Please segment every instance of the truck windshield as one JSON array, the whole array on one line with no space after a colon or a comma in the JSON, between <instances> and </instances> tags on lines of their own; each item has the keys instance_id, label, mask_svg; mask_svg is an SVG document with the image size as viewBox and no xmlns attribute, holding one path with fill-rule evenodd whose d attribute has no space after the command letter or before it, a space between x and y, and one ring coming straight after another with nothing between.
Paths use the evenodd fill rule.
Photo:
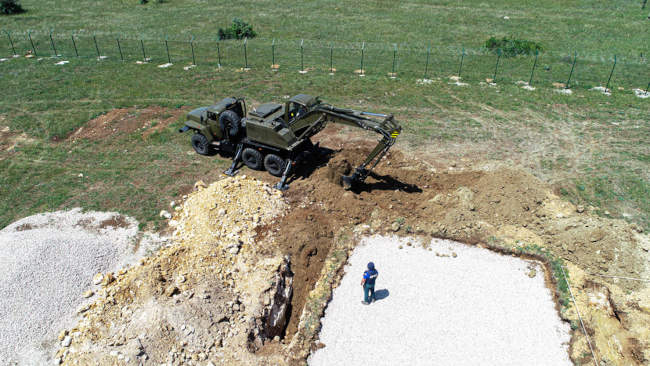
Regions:
<instances>
[{"instance_id":1,"label":"truck windshield","mask_svg":"<svg viewBox=\"0 0 650 366\"><path fill-rule=\"evenodd\" d=\"M289 121L291 122L299 118L306 113L306 108L298 103L292 102L289 105Z\"/></svg>"}]
</instances>

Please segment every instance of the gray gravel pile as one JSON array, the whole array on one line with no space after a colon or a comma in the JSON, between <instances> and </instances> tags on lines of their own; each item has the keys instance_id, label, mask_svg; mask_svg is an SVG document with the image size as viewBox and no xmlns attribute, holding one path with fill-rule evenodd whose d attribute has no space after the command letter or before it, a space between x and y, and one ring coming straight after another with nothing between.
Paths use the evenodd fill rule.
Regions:
<instances>
[{"instance_id":1,"label":"gray gravel pile","mask_svg":"<svg viewBox=\"0 0 650 366\"><path fill-rule=\"evenodd\" d=\"M542 267L535 263L497 254L488 250L443 240L432 240L431 252L421 247L407 246L407 240L375 236L367 239L350 256L345 275L337 288L322 320L320 341L326 345L312 354L308 361L311 366L330 365L501 365L572 366L568 356L569 326L559 318L550 292L545 286ZM375 289L380 298L369 306L361 304L362 296L361 277L368 261L373 261L379 273Z\"/></svg>"},{"instance_id":2,"label":"gray gravel pile","mask_svg":"<svg viewBox=\"0 0 650 366\"><path fill-rule=\"evenodd\" d=\"M143 253L133 253L138 232L138 224L134 219L108 212L83 212L79 209L41 214L22 219L4 228L0 233L0 365L36 365L45 363L52 356L50 352L58 346L57 333L63 328L71 325L76 315L76 311L87 299L82 298L82 293L92 287L92 276L99 272L113 271L127 264L135 262Z\"/></svg>"}]
</instances>

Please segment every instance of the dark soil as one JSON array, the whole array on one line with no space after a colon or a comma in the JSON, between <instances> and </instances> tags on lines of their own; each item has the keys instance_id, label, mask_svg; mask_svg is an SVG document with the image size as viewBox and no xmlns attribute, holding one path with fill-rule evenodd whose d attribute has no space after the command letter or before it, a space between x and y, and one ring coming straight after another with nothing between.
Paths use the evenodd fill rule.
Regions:
<instances>
[{"instance_id":1,"label":"dark soil","mask_svg":"<svg viewBox=\"0 0 650 366\"><path fill-rule=\"evenodd\" d=\"M100 229L111 228L125 228L129 226L129 224L125 217L121 215L115 215L108 219L104 220L100 222L99 227Z\"/></svg>"}]
</instances>

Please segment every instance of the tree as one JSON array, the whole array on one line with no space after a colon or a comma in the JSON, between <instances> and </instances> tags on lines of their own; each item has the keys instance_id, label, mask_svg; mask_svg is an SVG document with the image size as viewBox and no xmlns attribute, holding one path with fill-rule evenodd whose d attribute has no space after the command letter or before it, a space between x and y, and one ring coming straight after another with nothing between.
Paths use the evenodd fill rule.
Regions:
<instances>
[{"instance_id":1,"label":"tree","mask_svg":"<svg viewBox=\"0 0 650 366\"><path fill-rule=\"evenodd\" d=\"M17 14L21 13L25 11L17 0L0 0L0 14L5 15Z\"/></svg>"}]
</instances>

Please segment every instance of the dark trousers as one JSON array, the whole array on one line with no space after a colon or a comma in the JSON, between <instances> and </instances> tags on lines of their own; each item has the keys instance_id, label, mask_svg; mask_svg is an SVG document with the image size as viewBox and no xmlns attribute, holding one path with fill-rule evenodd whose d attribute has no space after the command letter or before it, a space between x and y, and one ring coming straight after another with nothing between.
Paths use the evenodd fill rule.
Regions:
<instances>
[{"instance_id":1,"label":"dark trousers","mask_svg":"<svg viewBox=\"0 0 650 366\"><path fill-rule=\"evenodd\" d=\"M370 303L373 299L374 301L375 297L374 284L370 285L371 284L364 284L364 301Z\"/></svg>"}]
</instances>

